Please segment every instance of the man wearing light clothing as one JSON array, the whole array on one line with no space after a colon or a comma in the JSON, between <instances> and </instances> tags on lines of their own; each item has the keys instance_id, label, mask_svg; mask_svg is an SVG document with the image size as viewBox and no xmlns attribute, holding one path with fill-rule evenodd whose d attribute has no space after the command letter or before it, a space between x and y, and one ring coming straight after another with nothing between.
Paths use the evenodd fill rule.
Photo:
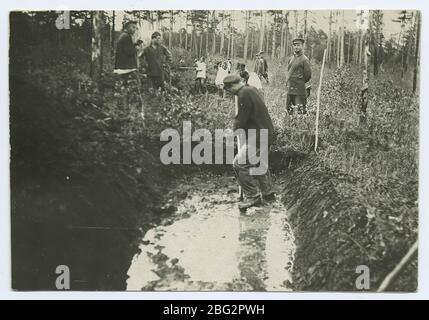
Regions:
<instances>
[{"instance_id":1,"label":"man wearing light clothing","mask_svg":"<svg viewBox=\"0 0 429 320\"><path fill-rule=\"evenodd\" d=\"M203 93L205 92L206 72L206 65L204 57L201 57L196 63L196 81L195 85L197 94L198 93Z\"/></svg>"}]
</instances>

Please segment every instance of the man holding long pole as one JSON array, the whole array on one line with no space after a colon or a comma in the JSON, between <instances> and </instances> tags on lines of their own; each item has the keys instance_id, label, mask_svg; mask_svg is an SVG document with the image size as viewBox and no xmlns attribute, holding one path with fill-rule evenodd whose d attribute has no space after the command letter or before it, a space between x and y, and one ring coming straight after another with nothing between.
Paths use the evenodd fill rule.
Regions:
<instances>
[{"instance_id":1,"label":"man holding long pole","mask_svg":"<svg viewBox=\"0 0 429 320\"><path fill-rule=\"evenodd\" d=\"M268 158L269 148L272 142L274 129L271 119L266 106L260 94L256 88L244 84L238 75L228 75L224 80L224 88L237 97L237 110L234 121L233 130L242 129L246 135L240 137L241 146L233 162L233 167L242 190L246 199L239 204L239 208L242 212L251 207L262 205L261 199L267 202L275 201L275 194L272 183L271 176L269 169Z\"/></svg>"}]
</instances>

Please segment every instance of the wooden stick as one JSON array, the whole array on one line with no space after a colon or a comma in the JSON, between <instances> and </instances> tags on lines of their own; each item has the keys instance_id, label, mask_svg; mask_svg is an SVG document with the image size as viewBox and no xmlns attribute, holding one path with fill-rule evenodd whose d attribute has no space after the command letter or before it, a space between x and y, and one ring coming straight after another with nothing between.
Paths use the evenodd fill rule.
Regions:
<instances>
[{"instance_id":1,"label":"wooden stick","mask_svg":"<svg viewBox=\"0 0 429 320\"><path fill-rule=\"evenodd\" d=\"M320 100L321 90L322 84L324 67L326 56L326 52L327 50L325 48L323 56L322 65L320 73L320 77L319 82L317 94L316 113L315 133L315 144L314 151L317 152L318 142L319 122L319 118Z\"/></svg>"},{"instance_id":2,"label":"wooden stick","mask_svg":"<svg viewBox=\"0 0 429 320\"><path fill-rule=\"evenodd\" d=\"M145 115L144 104L144 100L142 96L141 89L142 84L139 73L137 72L135 72L135 74L137 82L137 86L138 94L141 104L141 112L140 114L142 118L143 122L143 127L145 127Z\"/></svg>"},{"instance_id":3,"label":"wooden stick","mask_svg":"<svg viewBox=\"0 0 429 320\"><path fill-rule=\"evenodd\" d=\"M414 254L417 252L418 248L418 240L416 240L416 241L399 263L386 277L381 284L377 290L377 292L381 292L385 291L404 268L406 266L407 266Z\"/></svg>"},{"instance_id":4,"label":"wooden stick","mask_svg":"<svg viewBox=\"0 0 429 320\"><path fill-rule=\"evenodd\" d=\"M234 97L235 107L235 115L238 115L238 96L235 95ZM238 152L240 152L241 146L241 138L239 134L237 137L237 146ZM243 200L243 191L240 184L239 185L239 197L240 201Z\"/></svg>"}]
</instances>

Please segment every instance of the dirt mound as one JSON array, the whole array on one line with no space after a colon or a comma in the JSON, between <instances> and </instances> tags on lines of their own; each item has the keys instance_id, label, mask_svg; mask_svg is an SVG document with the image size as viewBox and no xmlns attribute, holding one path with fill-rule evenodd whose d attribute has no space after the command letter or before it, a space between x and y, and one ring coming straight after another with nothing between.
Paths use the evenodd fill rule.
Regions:
<instances>
[{"instance_id":1,"label":"dirt mound","mask_svg":"<svg viewBox=\"0 0 429 320\"><path fill-rule=\"evenodd\" d=\"M370 291L375 291L383 279L396 265L406 253L416 239L417 231L417 215L415 203L408 203L400 213L398 208L390 207L389 199L398 191L398 187L386 188L384 196L377 204L376 194L365 193L361 188L356 178L324 167L313 157L306 160L295 169L287 172L283 177L283 200L289 212L296 239L297 247L293 282L295 290L312 291L356 291L356 278L360 275L355 271L359 265L368 265L370 272ZM413 261L401 275L389 290L396 291L415 291L417 286L417 257Z\"/></svg>"}]
</instances>

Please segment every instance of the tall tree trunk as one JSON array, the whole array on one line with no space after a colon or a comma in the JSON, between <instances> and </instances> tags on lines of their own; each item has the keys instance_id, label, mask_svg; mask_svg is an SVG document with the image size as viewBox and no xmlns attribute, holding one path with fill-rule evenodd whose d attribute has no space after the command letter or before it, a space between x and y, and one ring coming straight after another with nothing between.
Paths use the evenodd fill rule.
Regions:
<instances>
[{"instance_id":1,"label":"tall tree trunk","mask_svg":"<svg viewBox=\"0 0 429 320\"><path fill-rule=\"evenodd\" d=\"M229 15L228 26L228 40L227 57L230 58L231 56L231 49L232 39L231 18L231 14Z\"/></svg>"},{"instance_id":2,"label":"tall tree trunk","mask_svg":"<svg viewBox=\"0 0 429 320\"><path fill-rule=\"evenodd\" d=\"M170 10L170 21L169 38L169 42L168 44L170 51L172 47L173 26L174 24L174 11L172 10Z\"/></svg>"},{"instance_id":3,"label":"tall tree trunk","mask_svg":"<svg viewBox=\"0 0 429 320\"><path fill-rule=\"evenodd\" d=\"M341 35L340 41L341 39L340 46L340 66L342 67L344 64L344 44L345 40L344 38L345 30L344 10L342 11L341 26L341 30L340 37Z\"/></svg>"},{"instance_id":4,"label":"tall tree trunk","mask_svg":"<svg viewBox=\"0 0 429 320\"><path fill-rule=\"evenodd\" d=\"M272 31L272 51L271 58L274 59L276 51L276 26L277 16L275 12L274 17L274 19Z\"/></svg>"},{"instance_id":5,"label":"tall tree trunk","mask_svg":"<svg viewBox=\"0 0 429 320\"><path fill-rule=\"evenodd\" d=\"M194 41L195 43L194 34L194 27L192 24L192 27L190 35L190 51L195 53L196 54L198 53L196 52L195 49Z\"/></svg>"},{"instance_id":6,"label":"tall tree trunk","mask_svg":"<svg viewBox=\"0 0 429 320\"><path fill-rule=\"evenodd\" d=\"M227 48L226 57L229 58L230 54L231 37L231 36L230 33L227 39Z\"/></svg>"},{"instance_id":7,"label":"tall tree trunk","mask_svg":"<svg viewBox=\"0 0 429 320\"><path fill-rule=\"evenodd\" d=\"M307 21L308 11L306 10L304 10L304 36L303 34L304 42L304 52L306 52L307 48Z\"/></svg>"},{"instance_id":8,"label":"tall tree trunk","mask_svg":"<svg viewBox=\"0 0 429 320\"><path fill-rule=\"evenodd\" d=\"M251 30L250 35L250 59L253 59L254 57L254 32L255 31Z\"/></svg>"},{"instance_id":9,"label":"tall tree trunk","mask_svg":"<svg viewBox=\"0 0 429 320\"><path fill-rule=\"evenodd\" d=\"M104 28L104 20L103 11L97 11L91 12L92 18L92 26L93 26L92 30L91 51L91 63L90 74L92 78L97 79L101 76L101 73L103 69L102 46L102 32Z\"/></svg>"},{"instance_id":10,"label":"tall tree trunk","mask_svg":"<svg viewBox=\"0 0 429 320\"><path fill-rule=\"evenodd\" d=\"M419 68L419 63L420 33L421 25L420 16L420 12L416 12L416 22L417 26L416 37L415 51L414 62L413 83L413 93L415 93L417 88L417 76Z\"/></svg>"},{"instance_id":11,"label":"tall tree trunk","mask_svg":"<svg viewBox=\"0 0 429 320\"><path fill-rule=\"evenodd\" d=\"M360 35L359 42L359 64L362 64L363 50L363 41L364 35L362 31L358 31L360 32L359 37Z\"/></svg>"},{"instance_id":12,"label":"tall tree trunk","mask_svg":"<svg viewBox=\"0 0 429 320\"><path fill-rule=\"evenodd\" d=\"M336 41L336 55L337 67L341 66L340 65L340 56L341 40L341 34L340 30L339 30Z\"/></svg>"},{"instance_id":13,"label":"tall tree trunk","mask_svg":"<svg viewBox=\"0 0 429 320\"><path fill-rule=\"evenodd\" d=\"M284 49L283 56L286 57L288 56L289 46L289 22L288 20L289 12L286 13L285 22L285 26L284 43Z\"/></svg>"},{"instance_id":14,"label":"tall tree trunk","mask_svg":"<svg viewBox=\"0 0 429 320\"><path fill-rule=\"evenodd\" d=\"M264 31L265 26L263 22L264 16L262 9L260 12L260 30L259 47L259 51L261 51L263 50L264 34L265 29Z\"/></svg>"},{"instance_id":15,"label":"tall tree trunk","mask_svg":"<svg viewBox=\"0 0 429 320\"><path fill-rule=\"evenodd\" d=\"M157 17L157 31L161 32L161 19L160 12L158 12Z\"/></svg>"},{"instance_id":16,"label":"tall tree trunk","mask_svg":"<svg viewBox=\"0 0 429 320\"><path fill-rule=\"evenodd\" d=\"M359 62L359 58L360 42L360 34L361 32L360 29L357 35L357 38L355 42L354 61L355 64L358 64Z\"/></svg>"},{"instance_id":17,"label":"tall tree trunk","mask_svg":"<svg viewBox=\"0 0 429 320\"><path fill-rule=\"evenodd\" d=\"M409 45L407 40L405 36L404 53L403 66L404 76L407 73L408 69L409 50Z\"/></svg>"},{"instance_id":18,"label":"tall tree trunk","mask_svg":"<svg viewBox=\"0 0 429 320\"><path fill-rule=\"evenodd\" d=\"M267 15L266 13L264 20L264 24L266 31L265 49L265 51L268 55L269 49L269 28L267 28Z\"/></svg>"},{"instance_id":19,"label":"tall tree trunk","mask_svg":"<svg viewBox=\"0 0 429 320\"><path fill-rule=\"evenodd\" d=\"M374 44L373 54L374 60L373 58L374 64L374 68L373 73L374 71L374 76L378 76L379 66L379 54L380 38L382 19L382 14L381 10L374 10L372 13L372 21L375 25Z\"/></svg>"},{"instance_id":20,"label":"tall tree trunk","mask_svg":"<svg viewBox=\"0 0 429 320\"><path fill-rule=\"evenodd\" d=\"M282 20L280 32L280 58L283 58L284 56L284 33L285 27L284 14L283 9L281 14Z\"/></svg>"},{"instance_id":21,"label":"tall tree trunk","mask_svg":"<svg viewBox=\"0 0 429 320\"><path fill-rule=\"evenodd\" d=\"M115 23L116 17L115 19L116 14L114 10L112 12L112 20L111 37L111 48L112 56L114 55L115 45Z\"/></svg>"},{"instance_id":22,"label":"tall tree trunk","mask_svg":"<svg viewBox=\"0 0 429 320\"><path fill-rule=\"evenodd\" d=\"M188 50L188 27L187 29L188 25L188 14L186 11L185 26L185 49Z\"/></svg>"},{"instance_id":23,"label":"tall tree trunk","mask_svg":"<svg viewBox=\"0 0 429 320\"><path fill-rule=\"evenodd\" d=\"M203 35L204 35L203 31L201 31L200 36L199 52L198 57L202 57L203 40Z\"/></svg>"},{"instance_id":24,"label":"tall tree trunk","mask_svg":"<svg viewBox=\"0 0 429 320\"><path fill-rule=\"evenodd\" d=\"M294 38L298 37L298 12L297 10L293 10L295 21L295 28L294 32L295 30Z\"/></svg>"},{"instance_id":25,"label":"tall tree trunk","mask_svg":"<svg viewBox=\"0 0 429 320\"><path fill-rule=\"evenodd\" d=\"M346 63L350 64L350 60L351 48L351 32L349 32L348 35L348 40L347 55Z\"/></svg>"},{"instance_id":26,"label":"tall tree trunk","mask_svg":"<svg viewBox=\"0 0 429 320\"><path fill-rule=\"evenodd\" d=\"M216 13L214 9L212 12L212 46L212 55L215 55L216 53Z\"/></svg>"},{"instance_id":27,"label":"tall tree trunk","mask_svg":"<svg viewBox=\"0 0 429 320\"><path fill-rule=\"evenodd\" d=\"M216 32L213 28L212 41L212 55L215 55L216 53Z\"/></svg>"},{"instance_id":28,"label":"tall tree trunk","mask_svg":"<svg viewBox=\"0 0 429 320\"><path fill-rule=\"evenodd\" d=\"M152 11L150 11L150 18L151 30L154 30L154 23L155 19L154 16L154 12Z\"/></svg>"},{"instance_id":29,"label":"tall tree trunk","mask_svg":"<svg viewBox=\"0 0 429 320\"><path fill-rule=\"evenodd\" d=\"M224 24L225 14L225 10L222 14L221 27L221 37L220 48L220 52L219 50L220 55L223 55L224 47L225 38L224 29Z\"/></svg>"},{"instance_id":30,"label":"tall tree trunk","mask_svg":"<svg viewBox=\"0 0 429 320\"><path fill-rule=\"evenodd\" d=\"M235 53L234 48L234 35L232 32L231 37L231 59L234 59L234 51Z\"/></svg>"},{"instance_id":31,"label":"tall tree trunk","mask_svg":"<svg viewBox=\"0 0 429 320\"><path fill-rule=\"evenodd\" d=\"M205 56L207 57L209 54L209 37L210 21L210 11L208 11L207 14L206 36L205 51Z\"/></svg>"},{"instance_id":32,"label":"tall tree trunk","mask_svg":"<svg viewBox=\"0 0 429 320\"><path fill-rule=\"evenodd\" d=\"M204 55L207 57L209 54L209 29L207 29L206 34L205 42L205 46Z\"/></svg>"},{"instance_id":33,"label":"tall tree trunk","mask_svg":"<svg viewBox=\"0 0 429 320\"><path fill-rule=\"evenodd\" d=\"M336 43L336 59L337 67L339 67L340 63L340 42L341 32L341 28L338 22L338 17L339 13L337 10L336 15L336 24L337 30Z\"/></svg>"},{"instance_id":34,"label":"tall tree trunk","mask_svg":"<svg viewBox=\"0 0 429 320\"><path fill-rule=\"evenodd\" d=\"M250 11L245 11L245 39L244 44L243 59L246 60L247 60L248 47L249 39L249 23Z\"/></svg>"},{"instance_id":35,"label":"tall tree trunk","mask_svg":"<svg viewBox=\"0 0 429 320\"><path fill-rule=\"evenodd\" d=\"M329 23L328 21L329 27L328 31L327 46L327 60L329 64L330 67L331 63L331 59L332 53L331 42L332 24L332 9L330 12L329 19Z\"/></svg>"},{"instance_id":36,"label":"tall tree trunk","mask_svg":"<svg viewBox=\"0 0 429 320\"><path fill-rule=\"evenodd\" d=\"M365 40L364 53L363 51L364 59L363 78L361 92L361 98L360 107L361 111L360 118L360 123L366 123L366 116L368 103L369 83L369 53L370 55L369 48L369 30L367 34L368 35Z\"/></svg>"}]
</instances>

